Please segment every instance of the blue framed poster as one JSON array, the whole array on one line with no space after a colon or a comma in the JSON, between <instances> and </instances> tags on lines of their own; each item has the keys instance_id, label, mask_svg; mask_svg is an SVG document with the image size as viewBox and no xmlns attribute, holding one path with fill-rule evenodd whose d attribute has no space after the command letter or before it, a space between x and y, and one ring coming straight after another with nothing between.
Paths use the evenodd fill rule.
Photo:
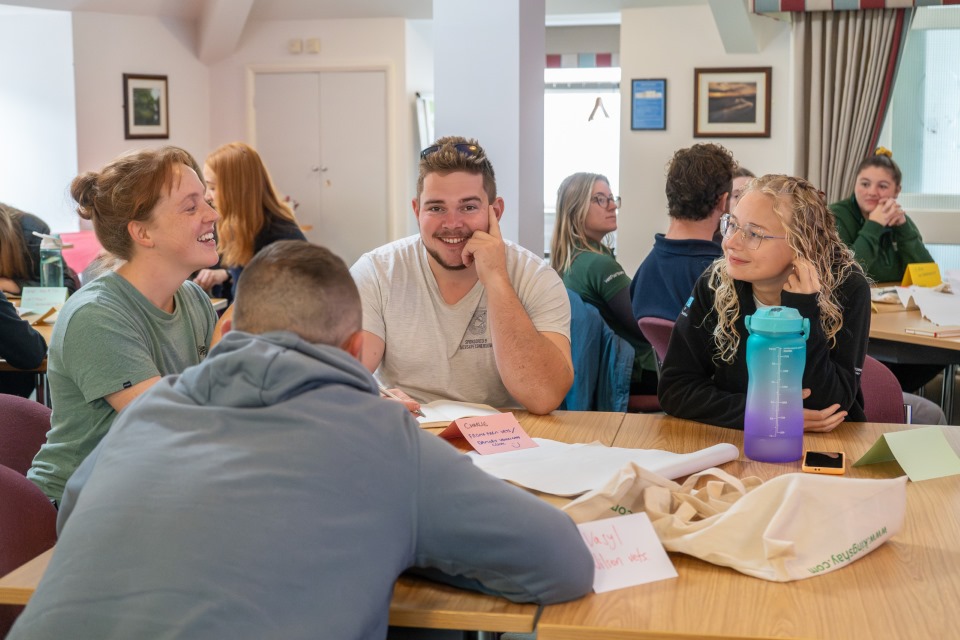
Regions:
<instances>
[{"instance_id":1,"label":"blue framed poster","mask_svg":"<svg viewBox=\"0 0 960 640\"><path fill-rule=\"evenodd\" d=\"M634 79L631 83L631 130L666 130L666 79Z\"/></svg>"}]
</instances>

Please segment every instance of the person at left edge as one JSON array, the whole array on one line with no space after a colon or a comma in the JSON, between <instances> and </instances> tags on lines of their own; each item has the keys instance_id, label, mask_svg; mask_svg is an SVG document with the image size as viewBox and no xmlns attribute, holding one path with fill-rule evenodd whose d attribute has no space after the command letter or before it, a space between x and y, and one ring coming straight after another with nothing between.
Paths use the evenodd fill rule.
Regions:
<instances>
[{"instance_id":1,"label":"person at left edge","mask_svg":"<svg viewBox=\"0 0 960 640\"><path fill-rule=\"evenodd\" d=\"M51 428L27 475L56 504L60 499L67 479L109 430L118 413L164 375L176 373L204 359L211 343L216 315L205 292L187 279L193 271L217 263L214 228L219 215L205 202L200 168L192 156L181 148L169 147L138 151L118 157L100 170L75 177L70 189L82 218L91 219L98 240L107 251L126 262L114 271L108 271L79 290L65 302L54 327L48 359L48 376L52 402Z\"/></svg>"},{"instance_id":2,"label":"person at left edge","mask_svg":"<svg viewBox=\"0 0 960 640\"><path fill-rule=\"evenodd\" d=\"M420 402L448 399L507 407L519 405L533 413L544 414L557 408L574 382L570 343L570 307L566 291L557 273L532 252L502 238L499 225L505 203L497 194L493 167L483 148L474 140L446 136L421 152L417 196L411 204L419 225L419 234L386 245L363 255L351 268L363 301L363 362L388 387L399 388L416 402L406 405L414 411Z\"/></svg>"}]
</instances>

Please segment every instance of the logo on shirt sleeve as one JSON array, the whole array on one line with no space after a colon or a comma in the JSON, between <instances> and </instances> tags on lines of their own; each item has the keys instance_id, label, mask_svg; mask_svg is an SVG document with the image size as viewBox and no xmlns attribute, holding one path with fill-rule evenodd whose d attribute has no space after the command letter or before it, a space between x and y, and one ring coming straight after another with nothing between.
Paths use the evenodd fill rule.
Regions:
<instances>
[{"instance_id":1,"label":"logo on shirt sleeve","mask_svg":"<svg viewBox=\"0 0 960 640\"><path fill-rule=\"evenodd\" d=\"M694 300L693 296L690 296L681 311L681 315L688 318L688 313L691 306Z\"/></svg>"}]
</instances>

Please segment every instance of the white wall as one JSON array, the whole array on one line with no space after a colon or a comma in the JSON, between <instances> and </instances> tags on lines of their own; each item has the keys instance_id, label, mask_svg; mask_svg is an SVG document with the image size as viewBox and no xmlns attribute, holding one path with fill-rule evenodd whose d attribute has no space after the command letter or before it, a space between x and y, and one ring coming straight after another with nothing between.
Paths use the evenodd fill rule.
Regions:
<instances>
[{"instance_id":1,"label":"white wall","mask_svg":"<svg viewBox=\"0 0 960 640\"><path fill-rule=\"evenodd\" d=\"M390 19L307 21L253 21L248 23L235 53L210 68L211 107L210 114L210 150L234 140L249 141L247 74L251 66L275 69L322 69L339 70L356 68L385 67L388 80L388 181L389 214L395 236L404 235L406 221L403 215L409 210L407 181L412 154L410 146L413 134L412 106L408 106L404 64L406 28L404 19ZM288 52L288 41L294 38L318 38L321 43L320 54L293 54ZM298 136L298 123L290 122L290 136ZM344 127L363 126L360 122L344 122ZM379 154L380 150L358 150L358 153Z\"/></svg>"},{"instance_id":2,"label":"white wall","mask_svg":"<svg viewBox=\"0 0 960 640\"><path fill-rule=\"evenodd\" d=\"M77 172L77 142L76 138L71 13L0 6L0 201L42 217L55 232L77 230L77 219L70 204L68 185Z\"/></svg>"},{"instance_id":3,"label":"white wall","mask_svg":"<svg viewBox=\"0 0 960 640\"><path fill-rule=\"evenodd\" d=\"M621 192L624 202L619 221L618 260L631 275L653 246L653 234L665 231L668 223L664 190L666 165L676 150L701 142L717 142L731 150L739 162L758 174L793 171L792 102L791 96L790 31L786 24L759 54L726 54L708 5L623 10L620 34L622 118L621 132ZM693 137L693 69L701 67L743 67L747 66L772 66L771 138L725 138L713 140ZM630 80L636 78L667 78L667 131L631 131L630 126Z\"/></svg>"},{"instance_id":4,"label":"white wall","mask_svg":"<svg viewBox=\"0 0 960 640\"><path fill-rule=\"evenodd\" d=\"M418 155L420 144L415 105L416 93L434 94L434 64L432 20L408 20L406 31L406 102L401 105L401 109L411 123L410 140L411 149L406 181L400 187L401 195L406 194L406 200L401 206L401 218L406 224L398 228L402 235L410 235L416 233L418 228L410 203L416 193L416 184L418 176Z\"/></svg>"},{"instance_id":5,"label":"white wall","mask_svg":"<svg viewBox=\"0 0 960 640\"><path fill-rule=\"evenodd\" d=\"M195 57L195 25L188 22L160 18L96 13L75 12L74 17L74 58L76 70L76 101L78 164L80 171L99 170L103 165L122 153L132 149L155 147L167 144L183 147L201 161L209 147L209 127L210 93L208 68ZM170 136L168 140L128 140L124 138L123 73L132 73L168 76Z\"/></svg>"},{"instance_id":6,"label":"white wall","mask_svg":"<svg viewBox=\"0 0 960 640\"><path fill-rule=\"evenodd\" d=\"M546 38L545 45L547 54L609 53L619 53L620 47L620 29L618 25L603 25L601 26L552 27L546 28Z\"/></svg>"}]
</instances>

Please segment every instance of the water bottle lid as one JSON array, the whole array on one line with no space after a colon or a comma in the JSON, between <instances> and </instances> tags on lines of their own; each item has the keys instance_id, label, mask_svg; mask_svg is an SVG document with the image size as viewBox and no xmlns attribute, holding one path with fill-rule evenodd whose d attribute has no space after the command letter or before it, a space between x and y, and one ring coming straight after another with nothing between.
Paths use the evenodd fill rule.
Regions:
<instances>
[{"instance_id":1,"label":"water bottle lid","mask_svg":"<svg viewBox=\"0 0 960 640\"><path fill-rule=\"evenodd\" d=\"M56 237L47 234L43 234L33 230L33 235L40 237L41 239L40 249L62 249L62 243L60 239Z\"/></svg>"},{"instance_id":2,"label":"water bottle lid","mask_svg":"<svg viewBox=\"0 0 960 640\"><path fill-rule=\"evenodd\" d=\"M779 334L805 334L809 334L809 321L801 316L798 310L790 307L774 306L759 308L755 314L746 316L745 321L746 327L750 333Z\"/></svg>"}]
</instances>

